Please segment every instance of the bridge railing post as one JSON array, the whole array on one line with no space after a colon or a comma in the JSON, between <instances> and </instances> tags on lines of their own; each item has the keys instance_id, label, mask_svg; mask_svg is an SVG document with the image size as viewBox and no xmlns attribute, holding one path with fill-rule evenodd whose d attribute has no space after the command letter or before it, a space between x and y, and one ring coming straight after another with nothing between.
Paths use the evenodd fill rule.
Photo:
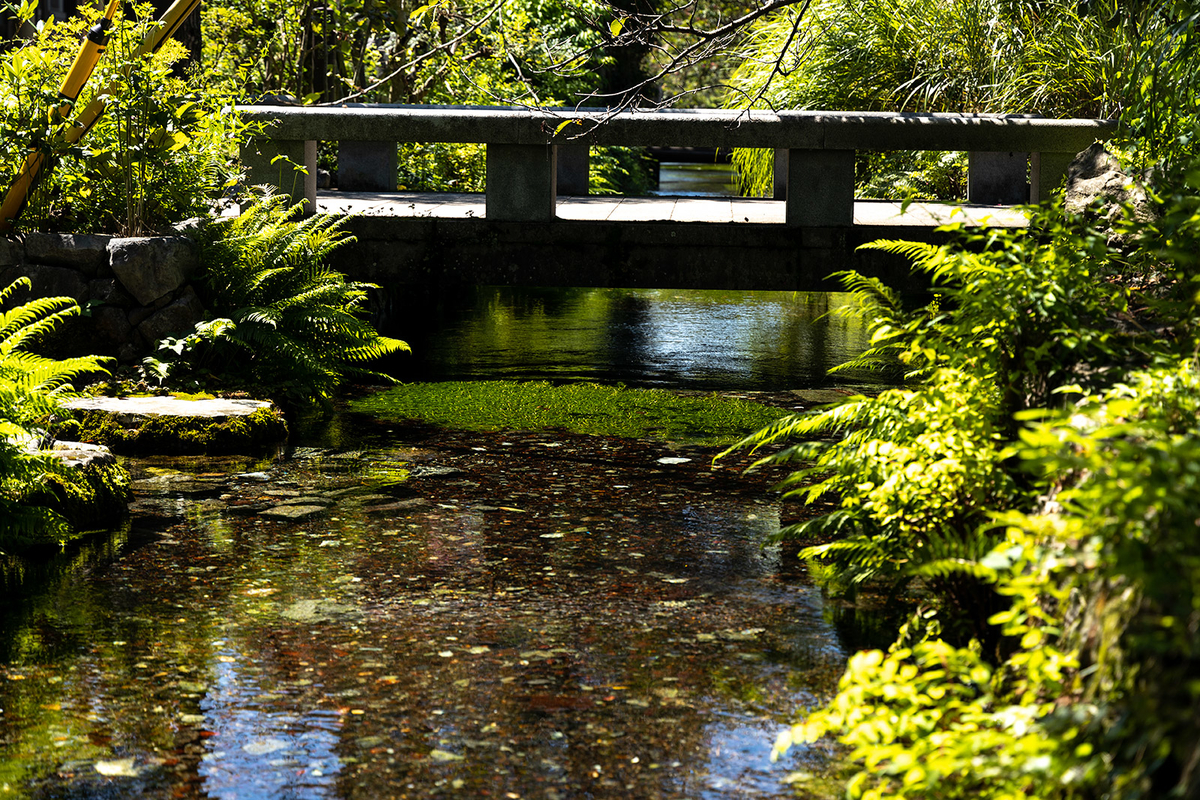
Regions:
<instances>
[{"instance_id":1,"label":"bridge railing post","mask_svg":"<svg viewBox=\"0 0 1200 800\"><path fill-rule=\"evenodd\" d=\"M1030 157L1030 203L1040 203L1048 201L1065 178L1068 166L1078 153L1072 152L1033 152Z\"/></svg>"},{"instance_id":2,"label":"bridge railing post","mask_svg":"<svg viewBox=\"0 0 1200 800\"><path fill-rule=\"evenodd\" d=\"M249 185L269 185L275 187L278 192L289 196L292 203L304 203L303 213L310 214L316 210L317 144L316 140L285 140L254 138L242 145L240 154Z\"/></svg>"},{"instance_id":3,"label":"bridge railing post","mask_svg":"<svg viewBox=\"0 0 1200 800\"><path fill-rule=\"evenodd\" d=\"M786 223L790 226L830 227L853 225L854 203L854 150L802 150L792 149L787 154Z\"/></svg>"},{"instance_id":4,"label":"bridge railing post","mask_svg":"<svg viewBox=\"0 0 1200 800\"><path fill-rule=\"evenodd\" d=\"M773 151L773 183L772 198L776 200L786 200L787 196L789 162L788 158L789 150L784 148L778 148Z\"/></svg>"},{"instance_id":5,"label":"bridge railing post","mask_svg":"<svg viewBox=\"0 0 1200 800\"><path fill-rule=\"evenodd\" d=\"M585 196L589 194L590 152L587 144L571 144L569 145L555 145L557 162L557 194L568 196Z\"/></svg>"},{"instance_id":6,"label":"bridge railing post","mask_svg":"<svg viewBox=\"0 0 1200 800\"><path fill-rule=\"evenodd\" d=\"M1028 175L1029 153L1010 151L970 151L968 156L967 199L969 203L987 205L1010 205L1027 203L1030 197Z\"/></svg>"},{"instance_id":7,"label":"bridge railing post","mask_svg":"<svg viewBox=\"0 0 1200 800\"><path fill-rule=\"evenodd\" d=\"M552 145L528 145L487 143L486 149L485 215L488 220L513 221L552 221L555 217L557 186L557 148Z\"/></svg>"},{"instance_id":8,"label":"bridge railing post","mask_svg":"<svg viewBox=\"0 0 1200 800\"><path fill-rule=\"evenodd\" d=\"M345 191L365 191L392 192L397 190L397 143L393 141L341 141L338 145L338 189Z\"/></svg>"}]
</instances>

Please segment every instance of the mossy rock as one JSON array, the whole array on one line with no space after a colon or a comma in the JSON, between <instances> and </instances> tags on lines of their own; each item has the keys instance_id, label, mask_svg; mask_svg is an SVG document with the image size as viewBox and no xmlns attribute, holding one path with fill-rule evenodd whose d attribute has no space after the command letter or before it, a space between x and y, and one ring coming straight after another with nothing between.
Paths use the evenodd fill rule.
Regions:
<instances>
[{"instance_id":1,"label":"mossy rock","mask_svg":"<svg viewBox=\"0 0 1200 800\"><path fill-rule=\"evenodd\" d=\"M58 423L54 431L56 436L104 445L121 454L204 455L255 453L286 440L288 432L281 410L267 401L211 399L190 400L173 397L133 397L117 398L95 397L67 401L62 407L72 417Z\"/></svg>"},{"instance_id":2,"label":"mossy rock","mask_svg":"<svg viewBox=\"0 0 1200 800\"><path fill-rule=\"evenodd\" d=\"M43 476L37 487L20 499L24 504L45 507L60 514L69 524L72 532L76 534L112 525L125 516L132 496L130 474L114 458L108 448L76 442L57 442L52 450L42 452L55 456L68 468L64 473L49 473Z\"/></svg>"}]
</instances>

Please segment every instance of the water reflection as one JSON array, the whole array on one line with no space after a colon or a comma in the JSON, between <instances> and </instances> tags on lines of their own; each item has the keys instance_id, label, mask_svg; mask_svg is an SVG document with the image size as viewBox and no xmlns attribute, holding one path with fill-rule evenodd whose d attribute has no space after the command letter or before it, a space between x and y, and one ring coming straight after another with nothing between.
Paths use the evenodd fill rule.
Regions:
<instances>
[{"instance_id":1,"label":"water reflection","mask_svg":"<svg viewBox=\"0 0 1200 800\"><path fill-rule=\"evenodd\" d=\"M258 647L246 654L220 640L213 682L205 688L200 708L204 728L220 734L208 740L215 743L203 755L197 772L208 796L228 800L252 797L288 797L303 798L332 796L341 763L336 751L339 744L342 716L334 709L305 709L301 706L289 709L286 694L265 691L257 675L263 667L253 666L261 652Z\"/></svg>"},{"instance_id":2,"label":"water reflection","mask_svg":"<svg viewBox=\"0 0 1200 800\"><path fill-rule=\"evenodd\" d=\"M414 353L392 360L388 370L403 380L524 379L618 381L629 385L703 389L744 389L771 390L830 386L836 383L826 372L863 351L868 334L858 320L830 313L853 302L848 294L834 293L612 289L527 289L508 287L474 287L452 295L393 288L388 291L379 322L385 333L409 341ZM868 382L869 376L838 376L836 382Z\"/></svg>"}]
</instances>

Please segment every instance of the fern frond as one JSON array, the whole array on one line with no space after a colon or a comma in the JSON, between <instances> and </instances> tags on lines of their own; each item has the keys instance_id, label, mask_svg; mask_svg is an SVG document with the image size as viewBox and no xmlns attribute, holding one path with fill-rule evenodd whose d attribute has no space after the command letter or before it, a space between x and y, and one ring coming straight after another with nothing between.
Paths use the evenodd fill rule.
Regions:
<instances>
[{"instance_id":1,"label":"fern frond","mask_svg":"<svg viewBox=\"0 0 1200 800\"><path fill-rule=\"evenodd\" d=\"M345 358L349 361L369 361L389 355L402 352L411 352L409 345L404 341L387 337L379 336L372 340L358 347L350 348L345 351Z\"/></svg>"},{"instance_id":2,"label":"fern frond","mask_svg":"<svg viewBox=\"0 0 1200 800\"><path fill-rule=\"evenodd\" d=\"M52 330L59 321L79 313L79 307L73 299L66 297L34 298L22 305L0 314L0 352L8 352L37 337Z\"/></svg>"},{"instance_id":3,"label":"fern frond","mask_svg":"<svg viewBox=\"0 0 1200 800\"><path fill-rule=\"evenodd\" d=\"M997 571L974 560L963 558L943 558L923 563L911 568L908 572L912 575L929 579L942 579L954 576L968 576L986 582L992 582L997 579Z\"/></svg>"},{"instance_id":4,"label":"fern frond","mask_svg":"<svg viewBox=\"0 0 1200 800\"><path fill-rule=\"evenodd\" d=\"M877 250L894 254L907 258L915 264L920 265L930 264L945 253L944 247L926 243L906 240L880 239L860 245L858 249Z\"/></svg>"},{"instance_id":5,"label":"fern frond","mask_svg":"<svg viewBox=\"0 0 1200 800\"><path fill-rule=\"evenodd\" d=\"M783 528L772 537L772 541L788 540L793 541L832 536L850 537L863 534L863 524L860 518L848 511L840 509L824 515L803 521Z\"/></svg>"},{"instance_id":6,"label":"fern frond","mask_svg":"<svg viewBox=\"0 0 1200 800\"><path fill-rule=\"evenodd\" d=\"M6 304L15 292L19 289L24 289L28 290L32 288L32 282L30 278L23 276L15 279L12 283L0 290L0 306Z\"/></svg>"},{"instance_id":7,"label":"fern frond","mask_svg":"<svg viewBox=\"0 0 1200 800\"><path fill-rule=\"evenodd\" d=\"M899 294L886 285L879 278L863 275L853 270L846 270L833 273L828 277L840 280L844 291L851 295L854 304L840 308L849 309L848 313L865 318L870 318L879 308L894 309L899 308L900 302Z\"/></svg>"}]
</instances>

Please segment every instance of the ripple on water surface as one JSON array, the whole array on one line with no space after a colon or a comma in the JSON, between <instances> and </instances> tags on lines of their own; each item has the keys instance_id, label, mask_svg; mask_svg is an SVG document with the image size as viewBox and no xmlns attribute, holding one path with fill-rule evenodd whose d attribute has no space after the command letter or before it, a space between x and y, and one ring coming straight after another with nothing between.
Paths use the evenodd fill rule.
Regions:
<instances>
[{"instance_id":1,"label":"ripple on water surface","mask_svg":"<svg viewBox=\"0 0 1200 800\"><path fill-rule=\"evenodd\" d=\"M301 450L289 461L185 474L177 463L134 462L139 484L132 530L109 552L80 554L58 579L17 584L4 612L0 691L0 796L293 797L789 797L782 780L794 769L819 769L824 753L800 749L776 765L768 760L775 733L798 709L831 690L846 657L823 615L820 595L760 543L778 524L778 507L762 492L763 478L747 479L731 468L710 471L704 454L663 466L663 449L621 440L511 434L460 436L450 448L417 450L396 445L361 451ZM309 509L301 515L268 514L288 507Z\"/></svg>"}]
</instances>

